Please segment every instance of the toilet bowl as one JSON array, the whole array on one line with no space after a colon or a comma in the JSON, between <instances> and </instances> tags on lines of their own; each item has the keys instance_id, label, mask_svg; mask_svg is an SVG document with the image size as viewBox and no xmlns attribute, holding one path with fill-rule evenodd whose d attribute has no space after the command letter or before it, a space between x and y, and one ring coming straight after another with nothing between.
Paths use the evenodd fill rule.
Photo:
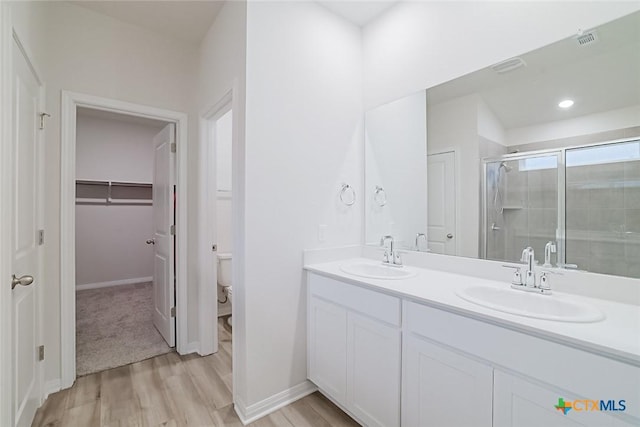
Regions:
<instances>
[{"instance_id":1,"label":"toilet bowl","mask_svg":"<svg viewBox=\"0 0 640 427\"><path fill-rule=\"evenodd\" d=\"M232 259L232 253L218 253L217 256L218 267L217 270L217 283L222 289L223 294L226 296L230 305L232 304L232 283L231 279L232 273L231 263ZM228 320L229 325L231 325L231 315Z\"/></svg>"}]
</instances>

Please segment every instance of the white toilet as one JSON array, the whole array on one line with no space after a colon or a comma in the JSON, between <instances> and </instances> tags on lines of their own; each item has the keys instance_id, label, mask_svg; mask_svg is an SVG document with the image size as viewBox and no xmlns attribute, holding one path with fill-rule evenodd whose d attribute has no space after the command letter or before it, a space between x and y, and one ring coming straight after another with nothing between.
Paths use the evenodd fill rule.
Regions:
<instances>
[{"instance_id":1,"label":"white toilet","mask_svg":"<svg viewBox=\"0 0 640 427\"><path fill-rule=\"evenodd\" d=\"M232 259L232 253L218 253L217 256L218 267L217 270L217 281L218 285L222 288L223 293L227 298L230 305L232 304L232 284L231 280L232 274L232 269L231 265ZM232 325L232 320L231 315L228 319L229 325Z\"/></svg>"}]
</instances>

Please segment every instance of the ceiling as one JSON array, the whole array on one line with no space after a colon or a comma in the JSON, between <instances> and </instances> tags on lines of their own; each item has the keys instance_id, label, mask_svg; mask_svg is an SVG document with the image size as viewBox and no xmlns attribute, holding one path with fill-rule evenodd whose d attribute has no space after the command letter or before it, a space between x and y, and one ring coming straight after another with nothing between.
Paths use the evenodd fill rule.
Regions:
<instances>
[{"instance_id":1,"label":"ceiling","mask_svg":"<svg viewBox=\"0 0 640 427\"><path fill-rule=\"evenodd\" d=\"M640 104L640 11L596 28L598 39L595 43L579 46L575 36L519 56L526 62L526 66L500 75L489 67L432 88L427 91L429 104L435 104L466 95L479 94L505 128L510 129L577 117ZM572 108L564 110L557 106L558 102L567 97L576 102Z\"/></svg>"},{"instance_id":2,"label":"ceiling","mask_svg":"<svg viewBox=\"0 0 640 427\"><path fill-rule=\"evenodd\" d=\"M86 0L68 2L80 6L125 22L192 44L199 44L206 34L224 2L220 0L195 1L185 0L161 1L141 1L135 0L101 1Z\"/></svg>"},{"instance_id":3,"label":"ceiling","mask_svg":"<svg viewBox=\"0 0 640 427\"><path fill-rule=\"evenodd\" d=\"M224 3L224 0L172 0L168 1L160 0L119 0L113 1L91 0L68 2L137 26L192 44L199 44L204 37ZM377 17L400 0L386 1L358 1L326 0L317 2L338 15L359 26L363 26Z\"/></svg>"},{"instance_id":4,"label":"ceiling","mask_svg":"<svg viewBox=\"0 0 640 427\"><path fill-rule=\"evenodd\" d=\"M328 1L316 1L336 14L361 27L367 24L382 14L392 6L399 2L399 0L389 1L353 1L332 0Z\"/></svg>"}]
</instances>

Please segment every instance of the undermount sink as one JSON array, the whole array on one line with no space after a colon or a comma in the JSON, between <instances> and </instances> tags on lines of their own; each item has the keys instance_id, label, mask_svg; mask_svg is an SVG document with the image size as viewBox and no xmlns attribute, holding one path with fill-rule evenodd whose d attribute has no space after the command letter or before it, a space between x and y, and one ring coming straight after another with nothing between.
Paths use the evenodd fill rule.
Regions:
<instances>
[{"instance_id":1,"label":"undermount sink","mask_svg":"<svg viewBox=\"0 0 640 427\"><path fill-rule=\"evenodd\" d=\"M376 279L389 279L393 280L410 278L416 276L416 273L401 266L388 266L381 263L353 262L355 263L345 264L340 266L341 270L346 273L362 277Z\"/></svg>"},{"instance_id":2,"label":"undermount sink","mask_svg":"<svg viewBox=\"0 0 640 427\"><path fill-rule=\"evenodd\" d=\"M484 286L473 286L455 292L461 298L472 303L495 310L526 317L565 322L598 322L605 318L604 314L595 307L587 304L570 300L563 295L542 295L511 289L503 289Z\"/></svg>"}]
</instances>

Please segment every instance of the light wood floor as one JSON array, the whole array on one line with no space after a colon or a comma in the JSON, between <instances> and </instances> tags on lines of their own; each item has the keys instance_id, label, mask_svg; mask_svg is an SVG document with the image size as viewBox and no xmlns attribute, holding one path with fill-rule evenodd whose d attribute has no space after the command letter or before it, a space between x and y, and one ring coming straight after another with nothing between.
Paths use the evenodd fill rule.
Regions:
<instances>
[{"instance_id":1,"label":"light wood floor","mask_svg":"<svg viewBox=\"0 0 640 427\"><path fill-rule=\"evenodd\" d=\"M78 378L72 388L50 395L37 413L32 426L71 426L76 427L97 426L242 426L232 406L231 336L219 323L220 349L218 353L205 357L194 355L181 356L176 353L170 353L143 361ZM358 426L353 420L319 393L315 393L251 424L257 427L273 427Z\"/></svg>"}]
</instances>

